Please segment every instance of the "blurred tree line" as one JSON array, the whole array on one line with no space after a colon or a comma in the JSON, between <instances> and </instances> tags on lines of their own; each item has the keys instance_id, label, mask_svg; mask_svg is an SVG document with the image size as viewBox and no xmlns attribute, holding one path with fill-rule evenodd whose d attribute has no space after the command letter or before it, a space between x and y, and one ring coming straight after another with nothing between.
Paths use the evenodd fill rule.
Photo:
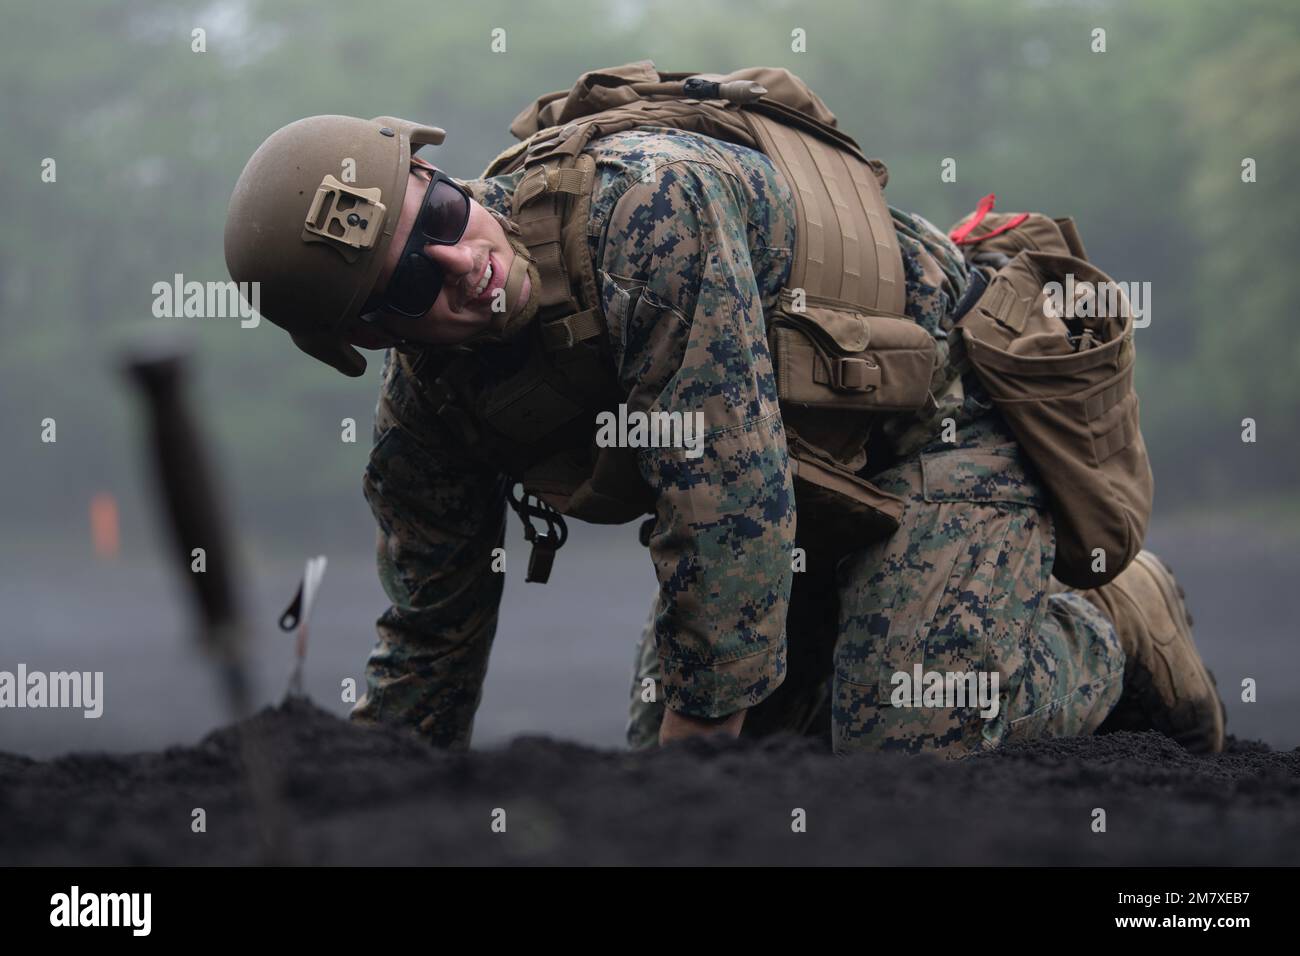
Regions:
<instances>
[{"instance_id":1,"label":"blurred tree line","mask_svg":"<svg viewBox=\"0 0 1300 956\"><path fill-rule=\"evenodd\" d=\"M0 432L9 541L30 541L58 529L80 534L85 501L99 488L117 492L129 517L143 506L137 426L115 362L124 332L150 316L155 281L226 279L221 239L226 201L244 162L266 135L286 122L315 113L404 116L446 127L447 144L423 154L458 176L472 176L510 140L507 128L515 113L540 92L568 87L582 70L649 57L663 69L723 71L754 64L785 66L809 81L868 152L890 164L889 201L947 227L992 190L1001 210L1036 210L1077 218L1092 259L1118 279L1153 283L1152 325L1138 333L1144 431L1157 469L1158 506L1221 507L1243 494L1269 500L1289 495L1300 477L1300 347L1289 326L1300 290L1290 257L1297 203L1285 170L1295 170L1300 73L1300 14L1292 0L1141 0L895 3L888 0L612 0L322 3L303 0L126 0L22 0L9 6L0 45L0 166L6 174L7 228L0 230L0 316L7 345L0 354ZM369 519L360 492L381 355L360 383L304 358L270 323L244 330L235 319L176 319L199 338L198 402L247 523L310 543L355 546ZM57 419L57 444L40 443L40 420ZM1258 422L1258 444L1241 443L1241 420ZM358 422L356 445L339 441L346 416ZM957 182L940 182L940 162L956 158ZM1258 182L1242 183L1241 162L1256 161ZM44 159L56 160L56 182L41 181ZM504 29L505 52L491 52L493 28ZM1092 52L1097 27L1106 30L1106 52ZM805 31L806 51L792 51L794 29ZM206 53L193 50L195 28L205 30Z\"/></svg>"}]
</instances>

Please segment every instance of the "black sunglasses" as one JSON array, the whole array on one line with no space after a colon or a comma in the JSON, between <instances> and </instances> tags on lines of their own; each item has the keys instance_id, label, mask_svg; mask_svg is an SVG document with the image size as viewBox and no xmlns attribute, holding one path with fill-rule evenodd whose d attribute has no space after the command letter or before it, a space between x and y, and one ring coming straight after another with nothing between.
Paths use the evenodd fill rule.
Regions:
<instances>
[{"instance_id":1,"label":"black sunglasses","mask_svg":"<svg viewBox=\"0 0 1300 956\"><path fill-rule=\"evenodd\" d=\"M454 245L460 241L467 226L470 212L470 195L463 187L439 170L432 170L432 176L423 198L419 214L383 293L372 297L362 308L361 321L377 322L382 311L408 318L418 318L424 315L435 302L442 289L445 277L444 269L426 256L423 248L429 244Z\"/></svg>"}]
</instances>

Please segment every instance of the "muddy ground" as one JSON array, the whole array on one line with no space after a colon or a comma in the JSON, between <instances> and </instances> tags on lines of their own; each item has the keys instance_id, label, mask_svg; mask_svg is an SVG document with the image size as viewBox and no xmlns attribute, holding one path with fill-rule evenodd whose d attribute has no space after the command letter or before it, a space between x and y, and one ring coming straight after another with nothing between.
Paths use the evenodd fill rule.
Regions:
<instances>
[{"instance_id":1,"label":"muddy ground","mask_svg":"<svg viewBox=\"0 0 1300 956\"><path fill-rule=\"evenodd\" d=\"M1234 739L1223 755L1198 759L1156 734L1124 734L1023 744L961 762L897 755L830 756L809 740L690 741L659 752L632 755L536 737L466 754L438 752L398 732L358 728L300 699L259 713L245 728L280 778L281 849L275 861L311 864L1294 864L1300 861L1300 749L1284 752ZM0 754L0 864L246 864L267 860L243 776L239 728L227 726L191 746L130 755L76 754L45 761ZM206 833L192 833L193 809L206 811ZM1106 832L1093 832L1094 807L1106 810ZM806 811L806 833L792 830L795 808ZM504 810L505 832L493 832L494 811Z\"/></svg>"}]
</instances>

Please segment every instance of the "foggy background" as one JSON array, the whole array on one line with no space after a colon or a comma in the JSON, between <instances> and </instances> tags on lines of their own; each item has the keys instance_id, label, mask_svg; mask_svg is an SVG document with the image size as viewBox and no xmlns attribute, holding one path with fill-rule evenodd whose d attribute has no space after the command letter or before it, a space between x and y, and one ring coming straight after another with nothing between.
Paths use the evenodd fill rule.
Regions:
<instances>
[{"instance_id":1,"label":"foggy background","mask_svg":"<svg viewBox=\"0 0 1300 956\"><path fill-rule=\"evenodd\" d=\"M5 173L6 220L0 247L0 670L105 670L105 716L95 721L67 711L0 710L0 749L42 755L77 749L144 749L193 740L224 718L212 679L193 646L180 569L165 563L136 405L119 372L121 342L144 321L180 326L197 338L194 402L213 447L251 607L262 700L278 699L291 668L292 639L274 628L309 554L329 556L307 663L308 689L319 704L342 714L340 680L358 679L385 601L372 566L373 524L360 491L382 356L374 352L365 378L352 381L300 354L276 327L241 328L238 319L151 319L154 282L227 280L221 246L225 205L245 160L273 129L310 114L394 115L445 127L447 143L420 153L458 177L471 177L510 142L509 120L541 92L568 88L583 70L651 57L661 69L723 72L749 65L785 66L809 82L868 153L890 165L887 199L946 228L994 191L999 209L1075 216L1092 260L1118 280L1152 282L1151 326L1137 332L1143 428L1156 472L1156 511L1149 541L1185 583L1200 645L1229 705L1229 732L1292 748L1300 743L1300 655L1291 603L1300 567L1300 358L1294 185L1300 74L1300 14L1289 0L1262 2L752 2L370 2L19 2L8 5L0 45L0 167ZM609 529L575 523L548 585L523 584L527 550L511 515L507 592L475 745L538 732L612 746L621 741L632 653L656 585L634 525ZM120 548L97 554L91 538L91 501L108 495L119 510ZM943 158L957 159L957 183L939 182ZM1240 702L1242 679L1258 681L1258 703ZM341 419L357 420L357 443L340 441ZM1241 182L1243 158L1256 160L1258 182ZM1106 29L1106 53L1090 52L1095 27ZM1241 441L1243 418L1257 422L1258 442ZM493 29L505 29L506 53L490 52ZM43 419L56 420L57 442L41 442ZM793 29L806 31L807 52L791 52ZM207 52L191 51L193 29L205 29ZM44 159L56 160L56 182L41 181Z\"/></svg>"}]
</instances>

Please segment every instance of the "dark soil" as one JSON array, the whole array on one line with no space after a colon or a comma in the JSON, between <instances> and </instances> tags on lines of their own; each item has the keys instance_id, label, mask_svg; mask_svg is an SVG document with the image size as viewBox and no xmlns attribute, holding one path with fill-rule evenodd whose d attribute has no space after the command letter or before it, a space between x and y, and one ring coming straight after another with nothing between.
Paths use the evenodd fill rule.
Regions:
<instances>
[{"instance_id":1,"label":"dark soil","mask_svg":"<svg viewBox=\"0 0 1300 956\"><path fill-rule=\"evenodd\" d=\"M1226 753L1199 759L1157 734L1121 734L1026 743L963 761L886 754L836 758L808 740L789 738L752 741L696 740L644 755L602 751L542 738L521 738L501 749L457 754L436 751L398 732L354 727L303 701L291 701L242 725L216 730L195 746L133 755L74 754L44 762L0 753L0 864L245 864L266 861L314 864L1295 864L1300 861L1300 751L1282 752L1231 739ZM280 779L281 849L267 857L242 769L241 732L249 735ZM207 832L191 832L192 810L206 810ZM806 833L791 832L794 808L806 810ZM1094 807L1106 811L1106 833L1093 832ZM505 810L506 832L492 832L495 809Z\"/></svg>"}]
</instances>

